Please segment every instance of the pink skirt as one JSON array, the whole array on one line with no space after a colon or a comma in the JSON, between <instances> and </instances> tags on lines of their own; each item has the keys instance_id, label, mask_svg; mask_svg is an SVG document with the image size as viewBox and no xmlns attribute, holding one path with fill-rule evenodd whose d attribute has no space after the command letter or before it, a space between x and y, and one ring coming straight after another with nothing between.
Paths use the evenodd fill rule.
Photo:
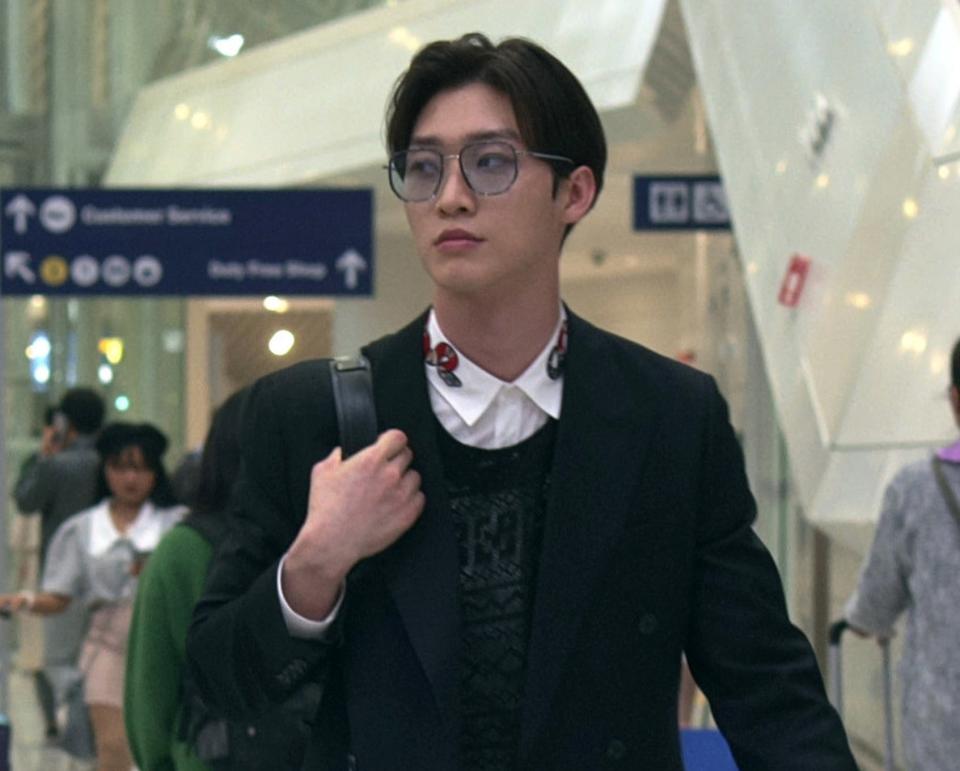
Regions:
<instances>
[{"instance_id":1,"label":"pink skirt","mask_svg":"<svg viewBox=\"0 0 960 771\"><path fill-rule=\"evenodd\" d=\"M127 643L132 615L132 603L105 605L92 613L78 664L85 676L84 701L90 705L105 705L123 709L124 678Z\"/></svg>"}]
</instances>

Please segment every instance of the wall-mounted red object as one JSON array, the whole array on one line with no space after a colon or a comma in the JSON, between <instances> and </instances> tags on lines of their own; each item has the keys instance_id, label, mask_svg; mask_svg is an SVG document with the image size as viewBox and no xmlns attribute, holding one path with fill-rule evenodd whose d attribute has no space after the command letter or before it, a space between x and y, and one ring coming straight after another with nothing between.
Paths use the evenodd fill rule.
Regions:
<instances>
[{"instance_id":1,"label":"wall-mounted red object","mask_svg":"<svg viewBox=\"0 0 960 771\"><path fill-rule=\"evenodd\" d=\"M797 306L801 297L809 270L811 262L810 258L799 254L794 254L791 258L778 295L778 300L782 305L792 308Z\"/></svg>"}]
</instances>

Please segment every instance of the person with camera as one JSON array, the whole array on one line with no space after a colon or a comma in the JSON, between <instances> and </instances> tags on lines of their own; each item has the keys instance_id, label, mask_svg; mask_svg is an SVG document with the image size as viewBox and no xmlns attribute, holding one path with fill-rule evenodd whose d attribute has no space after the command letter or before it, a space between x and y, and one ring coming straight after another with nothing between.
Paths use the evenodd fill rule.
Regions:
<instances>
[{"instance_id":1,"label":"person with camera","mask_svg":"<svg viewBox=\"0 0 960 771\"><path fill-rule=\"evenodd\" d=\"M50 542L58 527L72 515L94 504L96 500L98 457L94 444L104 419L105 405L98 392L86 387L76 387L67 391L57 405L51 407L42 432L40 449L24 463L14 488L14 499L21 514L27 517L39 517L40 535L39 564L42 571ZM43 620L42 668L35 672L35 684L38 701L44 714L47 739L52 740L58 737L56 713L67 684L79 677L75 666L87 621L85 608L78 604L61 614Z\"/></svg>"}]
</instances>

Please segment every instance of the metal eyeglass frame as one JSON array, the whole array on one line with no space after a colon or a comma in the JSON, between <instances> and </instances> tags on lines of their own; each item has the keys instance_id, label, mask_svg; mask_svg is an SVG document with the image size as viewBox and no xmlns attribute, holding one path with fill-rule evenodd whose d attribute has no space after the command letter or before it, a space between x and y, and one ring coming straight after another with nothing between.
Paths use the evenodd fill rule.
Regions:
<instances>
[{"instance_id":1,"label":"metal eyeglass frame","mask_svg":"<svg viewBox=\"0 0 960 771\"><path fill-rule=\"evenodd\" d=\"M529 150L519 150L508 142L500 140L483 140L464 144L458 153L446 154L431 148L416 148L416 152L425 152L434 154L440 161L439 166L441 170L433 190L429 196L421 198L406 198L397 188L394 182L395 159L406 155L410 150L399 151L392 154L387 164L383 168L388 171L388 179L392 192L401 200L408 203L420 203L436 199L445 178L446 160L457 158L461 174L468 187L478 196L489 197L505 194L515 183L519 175L519 157L528 156L543 160L564 162L574 166L575 162L569 157ZM495 192L484 192L477 190L463 166L462 156L465 151L479 145L497 145L510 150L513 155L513 173L509 182L502 190Z\"/></svg>"}]
</instances>

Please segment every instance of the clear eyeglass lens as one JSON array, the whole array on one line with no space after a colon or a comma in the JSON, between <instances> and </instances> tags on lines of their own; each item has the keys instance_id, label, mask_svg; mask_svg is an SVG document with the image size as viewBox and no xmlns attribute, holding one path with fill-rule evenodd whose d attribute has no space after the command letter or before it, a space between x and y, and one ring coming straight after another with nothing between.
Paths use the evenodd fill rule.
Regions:
<instances>
[{"instance_id":1,"label":"clear eyeglass lens","mask_svg":"<svg viewBox=\"0 0 960 771\"><path fill-rule=\"evenodd\" d=\"M424 149L419 149L399 153L396 157L393 165L395 183L399 181L399 187L394 186L405 200L419 201L426 200L433 196L443 172L443 157L438 151Z\"/></svg>"},{"instance_id":2,"label":"clear eyeglass lens","mask_svg":"<svg viewBox=\"0 0 960 771\"><path fill-rule=\"evenodd\" d=\"M499 142L486 142L469 145L461 151L461 164L468 181L473 189L480 194L491 195L505 192L513 183L517 174L517 157L514 149L510 144Z\"/></svg>"}]
</instances>

